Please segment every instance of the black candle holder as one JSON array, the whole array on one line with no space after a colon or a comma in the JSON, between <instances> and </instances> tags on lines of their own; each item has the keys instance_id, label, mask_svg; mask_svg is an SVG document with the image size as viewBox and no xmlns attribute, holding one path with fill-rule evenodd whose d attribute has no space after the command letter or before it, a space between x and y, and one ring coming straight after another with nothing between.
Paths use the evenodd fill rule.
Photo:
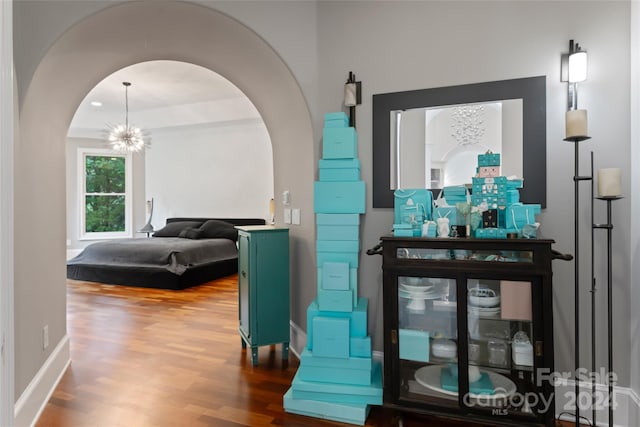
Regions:
<instances>
[{"instance_id":1,"label":"black candle holder","mask_svg":"<svg viewBox=\"0 0 640 427\"><path fill-rule=\"evenodd\" d=\"M588 136L574 136L563 139L565 141L574 143L574 174L573 178L574 184L574 301L574 375L574 389L576 401L575 426L580 426L580 412L578 402L578 398L580 395L578 374L580 367L580 350L579 346L580 342L580 304L579 300L580 288L580 273L579 264L580 260L579 253L580 246L579 237L579 185L581 181L591 181L591 193L593 196L593 151L591 154L591 172L589 176L581 176L579 173L579 143L591 138ZM594 338L595 332L595 325L593 321L595 310L595 293L594 282L592 279L592 367L595 372L595 342ZM595 378L592 383L592 396L595 400ZM591 222L593 225L593 199L591 202ZM593 253L593 229L591 235L591 247ZM594 421L595 419L595 405L593 405Z\"/></svg>"},{"instance_id":2,"label":"black candle holder","mask_svg":"<svg viewBox=\"0 0 640 427\"><path fill-rule=\"evenodd\" d=\"M612 234L613 228L612 219L612 202L623 198L620 196L602 196L596 198L599 200L605 200L607 207L607 222L604 224L593 224L591 229L605 229L607 232L607 285L608 339L608 416L609 426L613 426L613 382L611 376L613 369L613 320L612 315L613 311L612 302L613 297L612 292ZM595 416L594 421L595 424Z\"/></svg>"}]
</instances>

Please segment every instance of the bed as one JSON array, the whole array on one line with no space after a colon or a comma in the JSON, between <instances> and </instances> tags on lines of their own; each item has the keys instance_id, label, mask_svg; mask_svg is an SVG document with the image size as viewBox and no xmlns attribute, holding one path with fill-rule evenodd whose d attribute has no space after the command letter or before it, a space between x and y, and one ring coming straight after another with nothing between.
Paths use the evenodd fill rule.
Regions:
<instances>
[{"instance_id":1,"label":"bed","mask_svg":"<svg viewBox=\"0 0 640 427\"><path fill-rule=\"evenodd\" d=\"M236 244L237 232L234 225L261 225L266 223L263 219L251 218L191 218L182 217L167 219L166 226L154 233L152 237L108 240L92 243L79 254L67 262L67 279L143 287L180 290L232 274L237 273L238 252Z\"/></svg>"}]
</instances>

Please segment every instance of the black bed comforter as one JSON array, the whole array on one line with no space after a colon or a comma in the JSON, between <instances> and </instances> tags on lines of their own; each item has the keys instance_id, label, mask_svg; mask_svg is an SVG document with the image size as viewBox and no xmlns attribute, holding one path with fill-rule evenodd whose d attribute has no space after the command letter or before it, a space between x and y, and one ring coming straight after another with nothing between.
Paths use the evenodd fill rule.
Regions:
<instances>
[{"instance_id":1,"label":"black bed comforter","mask_svg":"<svg viewBox=\"0 0 640 427\"><path fill-rule=\"evenodd\" d=\"M82 265L99 265L103 267L151 267L160 268L176 275L181 275L190 268L218 261L237 259L237 250L236 243L228 239L201 239L195 240L177 237L153 237L151 238L139 238L96 242L88 246L74 258L67 262L67 266Z\"/></svg>"}]
</instances>

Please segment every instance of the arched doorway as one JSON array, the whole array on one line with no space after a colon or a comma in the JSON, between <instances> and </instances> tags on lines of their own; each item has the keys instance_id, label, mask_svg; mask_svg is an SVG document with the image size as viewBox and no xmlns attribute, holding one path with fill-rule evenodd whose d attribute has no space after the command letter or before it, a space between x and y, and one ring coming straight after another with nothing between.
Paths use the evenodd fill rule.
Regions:
<instances>
[{"instance_id":1,"label":"arched doorway","mask_svg":"<svg viewBox=\"0 0 640 427\"><path fill-rule=\"evenodd\" d=\"M213 70L230 80L251 99L263 118L273 144L274 192L277 196L285 189L296 195L299 206L312 206L314 170L313 136L309 112L299 86L287 66L273 49L251 30L225 15L203 6L181 2L127 2L103 10L76 24L59 38L44 56L27 87L21 107L15 155L15 312L16 396L20 396L54 350L60 352L62 365L51 364L51 369L64 369L66 350L56 343L64 343L66 334L65 271L65 140L68 127L77 106L89 90L104 77L121 68L138 62L162 59L189 62ZM303 282L305 271L314 271L312 209L305 209L302 224L290 232L298 251L292 251L292 283ZM43 352L40 338L42 325L48 325L49 338L53 345ZM292 286L292 303L295 307L298 291ZM282 206L277 205L276 218L282 219Z\"/></svg>"}]
</instances>

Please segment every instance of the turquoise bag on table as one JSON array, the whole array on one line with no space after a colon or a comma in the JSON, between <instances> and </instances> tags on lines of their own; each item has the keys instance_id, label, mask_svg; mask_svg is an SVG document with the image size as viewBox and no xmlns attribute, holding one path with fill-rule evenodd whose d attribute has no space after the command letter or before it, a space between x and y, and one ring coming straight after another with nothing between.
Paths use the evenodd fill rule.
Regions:
<instances>
[{"instance_id":1,"label":"turquoise bag on table","mask_svg":"<svg viewBox=\"0 0 640 427\"><path fill-rule=\"evenodd\" d=\"M460 203L465 203L470 204L471 200L468 189L464 186L449 186L442 189L434 202L435 206L433 213L433 219L437 221L438 218L448 218L450 226L457 225L466 225L466 221L462 214L460 216L455 204Z\"/></svg>"},{"instance_id":2,"label":"turquoise bag on table","mask_svg":"<svg viewBox=\"0 0 640 427\"><path fill-rule=\"evenodd\" d=\"M422 225L426 220L430 220L432 216L433 198L431 191L427 189L397 189L394 193L394 224L411 224L414 236L421 236Z\"/></svg>"}]
</instances>

